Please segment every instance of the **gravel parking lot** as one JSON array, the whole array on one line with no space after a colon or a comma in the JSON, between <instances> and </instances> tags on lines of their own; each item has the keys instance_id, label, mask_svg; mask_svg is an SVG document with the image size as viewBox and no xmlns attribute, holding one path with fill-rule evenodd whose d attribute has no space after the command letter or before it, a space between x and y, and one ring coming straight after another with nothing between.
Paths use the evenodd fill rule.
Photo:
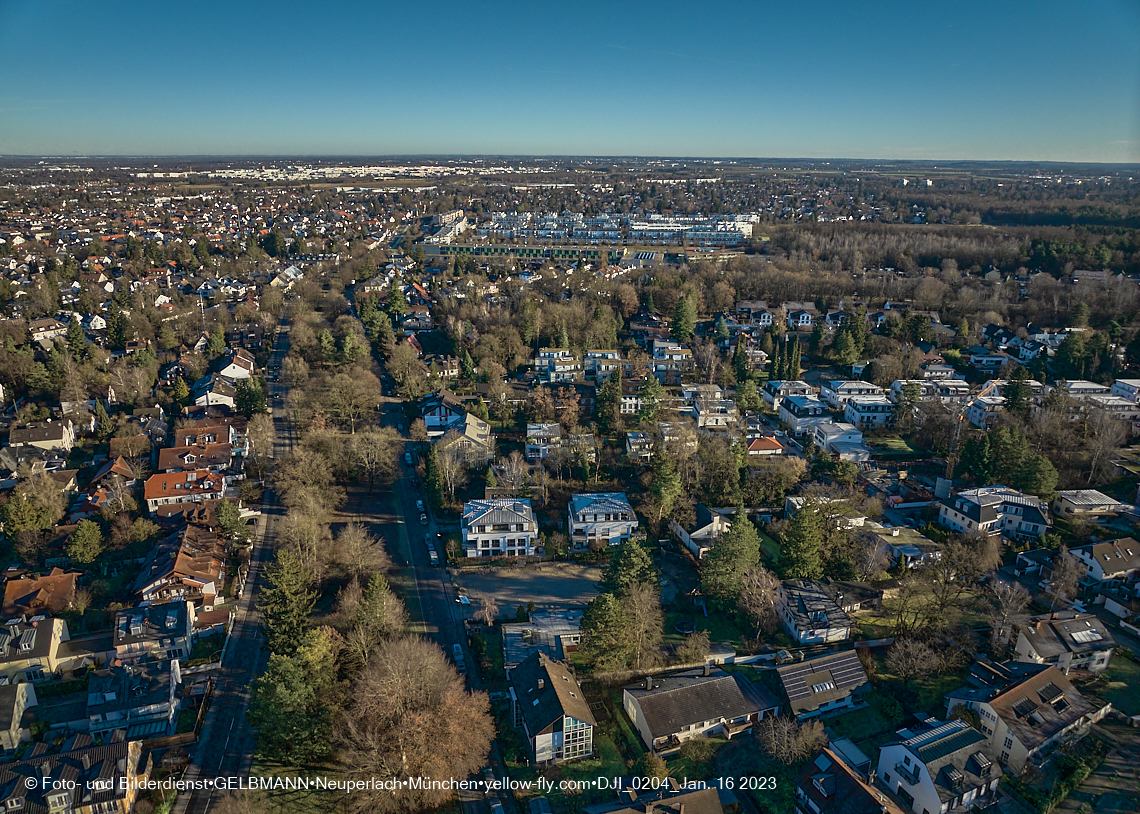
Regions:
<instances>
[{"instance_id":1,"label":"gravel parking lot","mask_svg":"<svg viewBox=\"0 0 1140 814\"><path fill-rule=\"evenodd\" d=\"M518 605L534 602L537 610L552 610L574 605L585 605L598 594L597 585L603 575L602 568L571 563L545 563L531 566L482 568L459 572L456 577L456 585L467 589L468 594L477 605L479 596L491 596L499 603L501 617L513 617Z\"/></svg>"}]
</instances>

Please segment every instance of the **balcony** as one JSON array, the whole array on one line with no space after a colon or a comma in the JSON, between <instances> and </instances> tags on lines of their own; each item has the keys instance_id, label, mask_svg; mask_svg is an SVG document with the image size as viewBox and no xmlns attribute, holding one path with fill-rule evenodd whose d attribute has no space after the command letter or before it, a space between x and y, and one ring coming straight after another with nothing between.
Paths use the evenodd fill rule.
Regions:
<instances>
[{"instance_id":1,"label":"balcony","mask_svg":"<svg viewBox=\"0 0 1140 814\"><path fill-rule=\"evenodd\" d=\"M895 767L895 773L909 785L914 786L919 784L919 773L916 765L912 766L907 766L902 763L897 763Z\"/></svg>"}]
</instances>

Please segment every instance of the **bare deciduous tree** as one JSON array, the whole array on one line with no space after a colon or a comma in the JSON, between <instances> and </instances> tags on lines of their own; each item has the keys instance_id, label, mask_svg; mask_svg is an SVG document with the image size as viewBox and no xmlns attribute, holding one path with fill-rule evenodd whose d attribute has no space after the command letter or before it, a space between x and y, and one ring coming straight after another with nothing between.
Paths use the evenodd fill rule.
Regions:
<instances>
[{"instance_id":1,"label":"bare deciduous tree","mask_svg":"<svg viewBox=\"0 0 1140 814\"><path fill-rule=\"evenodd\" d=\"M354 688L351 703L339 720L334 736L344 777L350 780L403 780L419 777L440 781L464 778L484 766L495 731L487 694L468 692L463 681L437 644L411 637L381 642ZM454 792L430 786L418 787L408 784L395 791L365 790L346 798L349 811L384 814L421 811L438 807L451 799Z\"/></svg>"},{"instance_id":2,"label":"bare deciduous tree","mask_svg":"<svg viewBox=\"0 0 1140 814\"><path fill-rule=\"evenodd\" d=\"M388 428L374 428L362 431L354 436L351 443L352 460L360 475L367 479L370 493L376 481L386 484L394 480L397 467L397 450L401 440L395 430Z\"/></svg>"},{"instance_id":3,"label":"bare deciduous tree","mask_svg":"<svg viewBox=\"0 0 1140 814\"><path fill-rule=\"evenodd\" d=\"M518 450L514 450L508 456L498 458L492 467L498 487L509 492L512 496L520 496L525 494L530 484L530 467L524 457Z\"/></svg>"},{"instance_id":4,"label":"bare deciduous tree","mask_svg":"<svg viewBox=\"0 0 1140 814\"><path fill-rule=\"evenodd\" d=\"M1025 612L1030 600L1030 594L1020 583L996 579L986 585L986 597L991 605L988 616L991 626L991 648L996 655L1005 650L1017 625L1023 623L1027 617Z\"/></svg>"},{"instance_id":5,"label":"bare deciduous tree","mask_svg":"<svg viewBox=\"0 0 1140 814\"><path fill-rule=\"evenodd\" d=\"M932 675L939 669L939 655L931 645L914 635L903 638L897 639L887 652L886 665L891 673L898 676L908 683L914 678Z\"/></svg>"},{"instance_id":6,"label":"bare deciduous tree","mask_svg":"<svg viewBox=\"0 0 1140 814\"><path fill-rule=\"evenodd\" d=\"M827 738L822 724L818 721L809 721L798 725L793 717L782 715L768 715L758 725L756 731L761 748L770 756L787 765L793 764L810 756L827 744Z\"/></svg>"},{"instance_id":7,"label":"bare deciduous tree","mask_svg":"<svg viewBox=\"0 0 1140 814\"><path fill-rule=\"evenodd\" d=\"M462 435L454 429L449 431L436 443L437 459L440 478L450 499L454 500L457 490L465 484L468 476L467 469L467 460L461 442Z\"/></svg>"},{"instance_id":8,"label":"bare deciduous tree","mask_svg":"<svg viewBox=\"0 0 1140 814\"><path fill-rule=\"evenodd\" d=\"M651 666L656 662L657 650L662 638L664 618L660 603L657 587L639 583L629 585L626 596L622 598L622 604L629 621L627 630L631 646L631 667L636 670Z\"/></svg>"},{"instance_id":9,"label":"bare deciduous tree","mask_svg":"<svg viewBox=\"0 0 1140 814\"><path fill-rule=\"evenodd\" d=\"M1066 604L1072 601L1076 595L1080 579L1084 572L1085 568L1075 556L1071 554L1067 546L1062 545L1053 559L1052 576L1048 582L1049 590L1053 598L1051 606L1055 607L1058 601Z\"/></svg>"},{"instance_id":10,"label":"bare deciduous tree","mask_svg":"<svg viewBox=\"0 0 1140 814\"><path fill-rule=\"evenodd\" d=\"M386 573L392 568L392 561L385 547L383 539L369 534L363 525L350 521L336 537L336 549L338 559L352 577L365 581L372 573Z\"/></svg>"},{"instance_id":11,"label":"bare deciduous tree","mask_svg":"<svg viewBox=\"0 0 1140 814\"><path fill-rule=\"evenodd\" d=\"M488 626L492 625L498 616L500 608L494 597L486 595L480 596L480 604L479 609L474 613L474 618Z\"/></svg>"},{"instance_id":12,"label":"bare deciduous tree","mask_svg":"<svg viewBox=\"0 0 1140 814\"><path fill-rule=\"evenodd\" d=\"M738 600L738 605L760 632L773 633L779 629L780 623L777 611L780 580L760 564L745 572L742 578L741 593Z\"/></svg>"}]
</instances>

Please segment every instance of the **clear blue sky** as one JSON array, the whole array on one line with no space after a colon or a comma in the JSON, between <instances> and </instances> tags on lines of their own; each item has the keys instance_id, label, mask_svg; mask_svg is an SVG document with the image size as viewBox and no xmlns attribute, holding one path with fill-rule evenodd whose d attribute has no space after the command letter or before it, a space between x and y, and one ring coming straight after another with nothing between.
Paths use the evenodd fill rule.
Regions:
<instances>
[{"instance_id":1,"label":"clear blue sky","mask_svg":"<svg viewBox=\"0 0 1140 814\"><path fill-rule=\"evenodd\" d=\"M1001 0L942 2L565 2L250 2L121 2L0 0L0 154L237 155L539 154L1140 161L1140 4L1135 0Z\"/></svg>"}]
</instances>

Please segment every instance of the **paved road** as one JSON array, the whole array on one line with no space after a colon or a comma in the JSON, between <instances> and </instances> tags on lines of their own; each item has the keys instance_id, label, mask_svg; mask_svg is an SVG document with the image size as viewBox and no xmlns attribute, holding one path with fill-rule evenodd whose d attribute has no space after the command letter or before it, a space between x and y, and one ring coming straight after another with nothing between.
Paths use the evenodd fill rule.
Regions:
<instances>
[{"instance_id":1,"label":"paved road","mask_svg":"<svg viewBox=\"0 0 1140 814\"><path fill-rule=\"evenodd\" d=\"M251 696L251 683L264 669L268 659L254 598L264 585L263 564L270 559L284 511L278 504L276 495L267 490L262 517L244 593L235 608L236 618L221 672L217 677L214 698L206 716L200 738L192 754L191 764L185 775L186 780L210 777L248 775L257 739L246 718ZM270 402L275 430L274 457L278 459L289 453L296 441L296 432L283 407L286 388L283 384L270 382L269 386ZM221 793L204 790L180 795L173 809L174 814L206 814ZM270 357L270 365L280 364L288 351L288 326L283 322Z\"/></svg>"}]
</instances>

